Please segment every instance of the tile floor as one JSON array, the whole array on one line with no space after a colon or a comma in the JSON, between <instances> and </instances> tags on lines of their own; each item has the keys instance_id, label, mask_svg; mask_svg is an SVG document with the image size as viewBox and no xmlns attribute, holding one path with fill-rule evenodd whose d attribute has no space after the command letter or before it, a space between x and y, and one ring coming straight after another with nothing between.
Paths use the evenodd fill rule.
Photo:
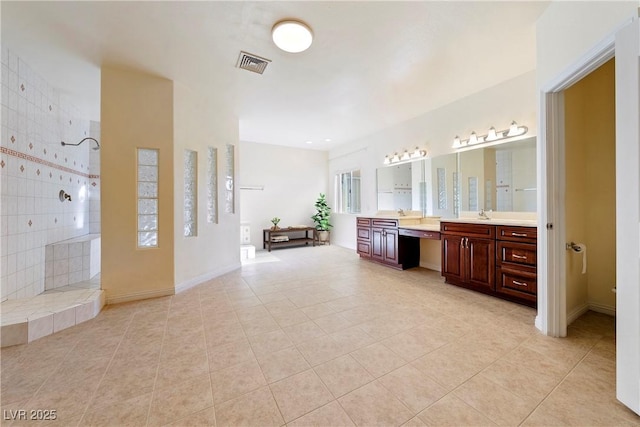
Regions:
<instances>
[{"instance_id":1,"label":"tile floor","mask_svg":"<svg viewBox=\"0 0 640 427\"><path fill-rule=\"evenodd\" d=\"M352 251L333 246L272 251L268 259L246 264L239 270L174 296L106 307L96 318L26 345L1 349L1 385L2 425L21 425L37 422L7 419L18 410L56 410L56 421L41 421L42 425L141 425L294 426L411 425L515 425L537 426L570 425L640 426L640 418L615 400L615 360L614 319L590 311L571 326L568 339L554 339L540 335L533 326L535 310L444 284L438 273L422 269L399 272L358 259Z\"/></svg>"}]
</instances>

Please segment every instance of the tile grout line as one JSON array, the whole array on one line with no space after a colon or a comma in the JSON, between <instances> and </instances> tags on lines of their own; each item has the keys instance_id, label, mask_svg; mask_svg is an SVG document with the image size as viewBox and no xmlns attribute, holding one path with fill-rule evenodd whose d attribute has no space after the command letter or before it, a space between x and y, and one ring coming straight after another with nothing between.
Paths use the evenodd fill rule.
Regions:
<instances>
[{"instance_id":1,"label":"tile grout line","mask_svg":"<svg viewBox=\"0 0 640 427\"><path fill-rule=\"evenodd\" d=\"M164 347L164 343L166 338L168 326L169 313L171 309L173 302L175 294L171 296L169 305L166 311L166 317L164 323L163 334L160 346L160 350L158 356L155 378L154 379L150 402L147 411L147 415L145 425L149 425L149 422L154 401L156 397L158 379L160 370L160 362L162 355L162 351Z\"/></svg>"},{"instance_id":2,"label":"tile grout line","mask_svg":"<svg viewBox=\"0 0 640 427\"><path fill-rule=\"evenodd\" d=\"M85 409L80 417L77 425L79 426L82 421L86 415L87 411L94 399L96 394L100 387L108 371L111 366L119 348L123 341L126 334L131 326L136 311L134 311L130 314L130 318L127 324L127 326L122 334L114 351L102 375L98 384L92 394Z\"/></svg>"},{"instance_id":3,"label":"tile grout line","mask_svg":"<svg viewBox=\"0 0 640 427\"><path fill-rule=\"evenodd\" d=\"M575 364L562 378L550 392L546 394L543 398L529 413L521 422L519 425L522 425L542 404L548 399L550 395L562 385L567 378L586 358L591 352L595 346L603 337L599 337L595 342Z\"/></svg>"}]
</instances>

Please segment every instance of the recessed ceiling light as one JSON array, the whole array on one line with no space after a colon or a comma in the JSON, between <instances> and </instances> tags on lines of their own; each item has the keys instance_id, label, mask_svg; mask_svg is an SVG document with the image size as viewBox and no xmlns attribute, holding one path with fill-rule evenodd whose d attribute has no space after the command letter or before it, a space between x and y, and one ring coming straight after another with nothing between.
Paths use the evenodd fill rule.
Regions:
<instances>
[{"instance_id":1,"label":"recessed ceiling light","mask_svg":"<svg viewBox=\"0 0 640 427\"><path fill-rule=\"evenodd\" d=\"M329 138L325 139L325 142L329 142L333 141Z\"/></svg>"},{"instance_id":2,"label":"recessed ceiling light","mask_svg":"<svg viewBox=\"0 0 640 427\"><path fill-rule=\"evenodd\" d=\"M309 140L308 141L307 139L306 144L312 144L313 142Z\"/></svg>"},{"instance_id":3,"label":"recessed ceiling light","mask_svg":"<svg viewBox=\"0 0 640 427\"><path fill-rule=\"evenodd\" d=\"M310 47L313 39L313 35L310 28L305 24L299 21L291 20L284 20L275 24L272 30L272 38L275 44L281 49L287 52L294 53L298 53L304 51Z\"/></svg>"}]
</instances>

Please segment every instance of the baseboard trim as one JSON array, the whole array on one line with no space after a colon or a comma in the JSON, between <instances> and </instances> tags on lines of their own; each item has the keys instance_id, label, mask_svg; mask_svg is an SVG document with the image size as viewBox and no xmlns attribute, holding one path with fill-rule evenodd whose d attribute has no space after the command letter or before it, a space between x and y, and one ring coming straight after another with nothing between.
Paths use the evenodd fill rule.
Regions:
<instances>
[{"instance_id":1,"label":"baseboard trim","mask_svg":"<svg viewBox=\"0 0 640 427\"><path fill-rule=\"evenodd\" d=\"M425 262L421 262L419 265L420 267L436 271L441 272L441 264L429 263Z\"/></svg>"},{"instance_id":2,"label":"baseboard trim","mask_svg":"<svg viewBox=\"0 0 640 427\"><path fill-rule=\"evenodd\" d=\"M109 305L135 301L166 296L174 295L175 289L171 288L167 289L156 290L137 292L124 295L120 295L112 297L107 296L106 300L106 304Z\"/></svg>"},{"instance_id":3,"label":"baseboard trim","mask_svg":"<svg viewBox=\"0 0 640 427\"><path fill-rule=\"evenodd\" d=\"M590 302L588 304L590 310L600 313L606 314L615 317L616 313L616 309L615 305L614 307L598 303Z\"/></svg>"},{"instance_id":4,"label":"baseboard trim","mask_svg":"<svg viewBox=\"0 0 640 427\"><path fill-rule=\"evenodd\" d=\"M596 312L601 313L615 317L616 313L616 308L598 303L592 302L588 302L576 308L571 312L567 314L567 325L572 323L579 317L585 313L590 310Z\"/></svg>"},{"instance_id":5,"label":"baseboard trim","mask_svg":"<svg viewBox=\"0 0 640 427\"><path fill-rule=\"evenodd\" d=\"M589 310L589 304L585 303L577 307L569 313L567 313L567 325L569 325L572 323L579 317L585 313Z\"/></svg>"},{"instance_id":6,"label":"baseboard trim","mask_svg":"<svg viewBox=\"0 0 640 427\"><path fill-rule=\"evenodd\" d=\"M235 270L241 268L241 263L235 263L231 265L223 268L217 269L195 277L187 280L175 286L175 294L180 293L200 284L207 281L223 275Z\"/></svg>"}]
</instances>

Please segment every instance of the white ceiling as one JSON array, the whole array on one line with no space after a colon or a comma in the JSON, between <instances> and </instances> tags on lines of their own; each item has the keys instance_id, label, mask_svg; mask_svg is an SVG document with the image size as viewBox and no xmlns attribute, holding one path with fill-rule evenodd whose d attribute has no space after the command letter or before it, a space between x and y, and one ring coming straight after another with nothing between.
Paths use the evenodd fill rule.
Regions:
<instances>
[{"instance_id":1,"label":"white ceiling","mask_svg":"<svg viewBox=\"0 0 640 427\"><path fill-rule=\"evenodd\" d=\"M460 98L535 69L535 22L549 2L482 2L431 1L421 2L306 2L117 2L15 2L1 1L2 43L12 49L50 83L57 87L91 120L99 120L100 65L106 64L130 67L181 82L228 104L240 119L240 140L324 150L419 115ZM304 20L314 30L315 38L309 51L297 54L281 52L270 40L272 25L285 17ZM240 49L273 60L262 75L235 68Z\"/></svg>"}]
</instances>

